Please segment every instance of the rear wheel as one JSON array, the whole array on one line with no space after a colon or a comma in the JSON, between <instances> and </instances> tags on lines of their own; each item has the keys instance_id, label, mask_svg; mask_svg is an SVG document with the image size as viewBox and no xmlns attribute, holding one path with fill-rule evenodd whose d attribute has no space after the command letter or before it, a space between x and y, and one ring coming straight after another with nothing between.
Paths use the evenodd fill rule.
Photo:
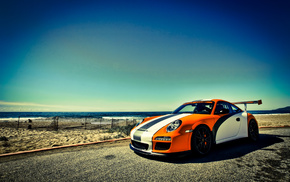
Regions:
<instances>
[{"instance_id":1,"label":"rear wheel","mask_svg":"<svg viewBox=\"0 0 290 182\"><path fill-rule=\"evenodd\" d=\"M248 130L248 136L251 141L257 141L259 138L259 131L258 126L255 120L251 120L249 123Z\"/></svg>"},{"instance_id":2,"label":"rear wheel","mask_svg":"<svg viewBox=\"0 0 290 182\"><path fill-rule=\"evenodd\" d=\"M213 143L213 139L212 134L208 127L201 125L202 126L198 126L194 131L192 135L191 144L191 148L193 153L200 155L205 155L209 153L212 147Z\"/></svg>"}]
</instances>

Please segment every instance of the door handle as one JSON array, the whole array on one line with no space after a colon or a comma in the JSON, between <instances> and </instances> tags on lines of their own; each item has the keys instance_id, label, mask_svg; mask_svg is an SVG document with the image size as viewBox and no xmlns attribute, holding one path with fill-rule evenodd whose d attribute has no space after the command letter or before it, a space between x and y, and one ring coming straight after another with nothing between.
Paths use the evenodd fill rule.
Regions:
<instances>
[{"instance_id":1,"label":"door handle","mask_svg":"<svg viewBox=\"0 0 290 182\"><path fill-rule=\"evenodd\" d=\"M236 121L240 121L240 118L236 118Z\"/></svg>"}]
</instances>

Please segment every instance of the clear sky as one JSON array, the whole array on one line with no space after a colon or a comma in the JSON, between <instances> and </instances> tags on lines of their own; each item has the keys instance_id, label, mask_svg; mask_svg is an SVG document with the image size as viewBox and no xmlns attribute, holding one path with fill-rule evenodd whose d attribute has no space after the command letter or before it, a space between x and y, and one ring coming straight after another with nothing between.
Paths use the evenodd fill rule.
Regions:
<instances>
[{"instance_id":1,"label":"clear sky","mask_svg":"<svg viewBox=\"0 0 290 182\"><path fill-rule=\"evenodd\" d=\"M248 109L274 109L290 105L290 4L289 0L265 1L246 0L228 1L151 1L147 0L121 1L56 1L52 0L32 1L13 0L0 2L0 111L171 111L184 102L200 99L218 98L230 101L263 100L263 104L248 106Z\"/></svg>"}]
</instances>

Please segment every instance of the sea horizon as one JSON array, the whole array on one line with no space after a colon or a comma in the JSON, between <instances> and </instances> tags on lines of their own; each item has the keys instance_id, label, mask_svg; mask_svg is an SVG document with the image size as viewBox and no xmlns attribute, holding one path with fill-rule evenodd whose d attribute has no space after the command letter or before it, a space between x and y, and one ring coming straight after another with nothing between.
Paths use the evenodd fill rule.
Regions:
<instances>
[{"instance_id":1,"label":"sea horizon","mask_svg":"<svg viewBox=\"0 0 290 182\"><path fill-rule=\"evenodd\" d=\"M0 112L0 118L11 118L9 119L18 118L49 118L53 117L68 118L124 118L122 119L131 118L143 118L153 116L163 115L172 113L172 111L120 111L122 112L118 111L92 112L93 111L85 112L81 111L81 112L76 111L70 112L71 111L57 112L48 112L44 111L38 112L39 111L22 112L7 111L3 112ZM249 110L246 112L253 114L289 114L289 112L278 111L272 110Z\"/></svg>"}]
</instances>

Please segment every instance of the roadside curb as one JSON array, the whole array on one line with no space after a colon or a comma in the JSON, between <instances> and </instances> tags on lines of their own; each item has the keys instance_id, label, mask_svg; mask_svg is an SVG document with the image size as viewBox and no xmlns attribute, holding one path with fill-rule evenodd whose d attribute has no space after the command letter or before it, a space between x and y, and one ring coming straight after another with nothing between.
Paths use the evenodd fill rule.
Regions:
<instances>
[{"instance_id":1,"label":"roadside curb","mask_svg":"<svg viewBox=\"0 0 290 182\"><path fill-rule=\"evenodd\" d=\"M27 151L21 151L13 153L10 153L0 154L0 158L3 157L8 156L12 156L21 154L32 153L38 152L51 150L65 148L81 146L88 145L103 143L106 143L118 141L127 140L131 138L129 137L125 138L117 139L108 140L98 141L96 142L84 143L69 145L59 146L49 148L45 148L33 150Z\"/></svg>"}]
</instances>

